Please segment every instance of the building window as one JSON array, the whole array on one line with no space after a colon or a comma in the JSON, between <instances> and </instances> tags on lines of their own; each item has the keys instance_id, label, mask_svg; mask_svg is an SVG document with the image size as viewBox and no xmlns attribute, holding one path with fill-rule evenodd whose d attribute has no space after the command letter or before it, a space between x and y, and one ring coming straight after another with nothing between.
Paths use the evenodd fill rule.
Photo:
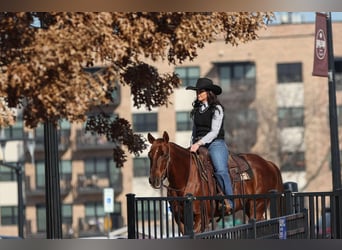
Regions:
<instances>
[{"instance_id":1,"label":"building window","mask_svg":"<svg viewBox=\"0 0 342 250\"><path fill-rule=\"evenodd\" d=\"M109 171L108 163L106 159L98 158L95 158L91 159L86 159L85 162L85 175L88 177L92 177L90 176L95 175L100 178L108 177Z\"/></svg>"},{"instance_id":2,"label":"building window","mask_svg":"<svg viewBox=\"0 0 342 250\"><path fill-rule=\"evenodd\" d=\"M23 121L23 113L21 109L17 109L16 120L16 121L13 125L8 127L2 128L4 135L5 138L8 139L17 139L21 140L25 137L24 135L24 131L23 126L24 128Z\"/></svg>"},{"instance_id":3,"label":"building window","mask_svg":"<svg viewBox=\"0 0 342 250\"><path fill-rule=\"evenodd\" d=\"M70 204L62 204L61 210L62 216L62 223L65 224L71 225L73 220L72 217L73 219L72 205Z\"/></svg>"},{"instance_id":4,"label":"building window","mask_svg":"<svg viewBox=\"0 0 342 250\"><path fill-rule=\"evenodd\" d=\"M200 68L198 67L176 67L175 70L175 74L177 74L180 79L182 84L181 86L184 87L191 86L195 86L196 84L197 79L200 77Z\"/></svg>"},{"instance_id":5,"label":"building window","mask_svg":"<svg viewBox=\"0 0 342 250\"><path fill-rule=\"evenodd\" d=\"M133 160L134 177L144 177L149 176L149 170L150 164L149 166L149 161L148 157L135 157Z\"/></svg>"},{"instance_id":6,"label":"building window","mask_svg":"<svg viewBox=\"0 0 342 250\"><path fill-rule=\"evenodd\" d=\"M103 202L87 202L89 203L85 203L85 217L88 224L95 225L95 227L98 223L100 218L103 218L105 215L103 204Z\"/></svg>"},{"instance_id":7,"label":"building window","mask_svg":"<svg viewBox=\"0 0 342 250\"><path fill-rule=\"evenodd\" d=\"M342 59L340 59L335 61L335 80L336 90L338 91L342 91Z\"/></svg>"},{"instance_id":8,"label":"building window","mask_svg":"<svg viewBox=\"0 0 342 250\"><path fill-rule=\"evenodd\" d=\"M45 232L46 230L46 209L45 205L38 205L36 206L37 230L39 232Z\"/></svg>"},{"instance_id":9,"label":"building window","mask_svg":"<svg viewBox=\"0 0 342 250\"><path fill-rule=\"evenodd\" d=\"M0 207L1 213L1 221L0 219L1 225L16 225L17 223L17 207L11 206L2 206L4 207Z\"/></svg>"},{"instance_id":10,"label":"building window","mask_svg":"<svg viewBox=\"0 0 342 250\"><path fill-rule=\"evenodd\" d=\"M257 121L257 113L255 109L240 109L242 110L238 110L235 117L235 121L232 122L235 123L236 123L235 126L237 128L247 127L252 124L255 124Z\"/></svg>"},{"instance_id":11,"label":"building window","mask_svg":"<svg viewBox=\"0 0 342 250\"><path fill-rule=\"evenodd\" d=\"M72 172L72 161L70 160L61 160L60 163L60 179L67 180L71 180Z\"/></svg>"},{"instance_id":12,"label":"building window","mask_svg":"<svg viewBox=\"0 0 342 250\"><path fill-rule=\"evenodd\" d=\"M278 63L277 66L277 82L280 83L287 83L302 82L302 63Z\"/></svg>"},{"instance_id":13,"label":"building window","mask_svg":"<svg viewBox=\"0 0 342 250\"><path fill-rule=\"evenodd\" d=\"M190 117L190 113L188 112L177 112L176 115L176 127L177 131L185 131L192 130L192 121Z\"/></svg>"},{"instance_id":14,"label":"building window","mask_svg":"<svg viewBox=\"0 0 342 250\"><path fill-rule=\"evenodd\" d=\"M297 126L302 127L304 124L304 109L301 107L291 107L289 108L278 108L278 127L282 128L287 127L295 127Z\"/></svg>"},{"instance_id":15,"label":"building window","mask_svg":"<svg viewBox=\"0 0 342 250\"><path fill-rule=\"evenodd\" d=\"M223 91L230 91L235 88L240 88L244 86L250 86L255 85L256 81L256 73L255 64L250 62L244 62L240 63L223 63L218 65L218 72L221 86Z\"/></svg>"},{"instance_id":16,"label":"building window","mask_svg":"<svg viewBox=\"0 0 342 250\"><path fill-rule=\"evenodd\" d=\"M45 165L44 161L37 161L35 165L36 169L35 173L36 181L36 188L39 189L45 189Z\"/></svg>"},{"instance_id":17,"label":"building window","mask_svg":"<svg viewBox=\"0 0 342 250\"><path fill-rule=\"evenodd\" d=\"M133 130L136 132L148 132L157 131L158 128L157 113L135 113L137 114L133 114Z\"/></svg>"},{"instance_id":18,"label":"building window","mask_svg":"<svg viewBox=\"0 0 342 250\"><path fill-rule=\"evenodd\" d=\"M92 178L92 176L95 176L99 178L109 178L110 182L110 186L121 182L121 169L117 168L116 164L113 160L112 158L88 158L90 159L85 159L85 176L88 178Z\"/></svg>"},{"instance_id":19,"label":"building window","mask_svg":"<svg viewBox=\"0 0 342 250\"><path fill-rule=\"evenodd\" d=\"M43 161L37 161L35 165L36 169L35 173L36 175L36 188L39 189L45 189L45 162ZM61 160L59 163L59 168L60 180L69 181L71 180L72 176L72 162L69 160Z\"/></svg>"},{"instance_id":20,"label":"building window","mask_svg":"<svg viewBox=\"0 0 342 250\"><path fill-rule=\"evenodd\" d=\"M64 146L68 146L69 144L71 129L71 125L69 121L62 119L59 123L58 135L59 137L59 145Z\"/></svg>"},{"instance_id":21,"label":"building window","mask_svg":"<svg viewBox=\"0 0 342 250\"><path fill-rule=\"evenodd\" d=\"M11 169L7 167L3 166L0 165L0 181L15 181L16 179L16 175L15 170ZM15 166L14 164L13 166Z\"/></svg>"},{"instance_id":22,"label":"building window","mask_svg":"<svg viewBox=\"0 0 342 250\"><path fill-rule=\"evenodd\" d=\"M281 171L305 171L305 161L304 152L282 152L280 158L281 163L280 167Z\"/></svg>"}]
</instances>

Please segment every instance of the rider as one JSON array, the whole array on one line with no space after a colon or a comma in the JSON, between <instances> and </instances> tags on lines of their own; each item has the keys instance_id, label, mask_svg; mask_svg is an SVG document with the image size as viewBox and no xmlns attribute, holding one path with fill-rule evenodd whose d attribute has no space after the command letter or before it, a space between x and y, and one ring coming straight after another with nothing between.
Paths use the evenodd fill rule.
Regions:
<instances>
[{"instance_id":1,"label":"rider","mask_svg":"<svg viewBox=\"0 0 342 250\"><path fill-rule=\"evenodd\" d=\"M223 124L224 122L224 112L222 104L218 100L217 95L221 94L222 90L220 86L214 85L211 79L205 78L199 78L195 87L189 86L185 89L194 90L197 92L197 97L193 104L193 108L191 112L191 116L193 119L192 140L192 144L190 148L190 152L196 152L201 145L207 147L214 167L215 176L223 192L227 195L233 195L231 180L228 171L228 159L229 155L228 148L223 137L225 133ZM234 207L233 202L230 198L226 204L226 210L229 214Z\"/></svg>"}]
</instances>

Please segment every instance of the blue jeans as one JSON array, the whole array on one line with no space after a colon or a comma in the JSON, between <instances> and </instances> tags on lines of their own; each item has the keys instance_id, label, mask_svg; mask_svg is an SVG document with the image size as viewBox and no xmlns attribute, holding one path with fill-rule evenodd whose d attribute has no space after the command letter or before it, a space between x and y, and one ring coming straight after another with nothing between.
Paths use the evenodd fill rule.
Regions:
<instances>
[{"instance_id":1,"label":"blue jeans","mask_svg":"<svg viewBox=\"0 0 342 250\"><path fill-rule=\"evenodd\" d=\"M222 139L217 139L213 141L213 142L209 144L208 148L211 159L213 164L215 175L216 178L225 195L233 195L232 185L229 173L228 172L228 156L229 158L228 148L224 140ZM230 199L229 201L230 203L233 208L233 203Z\"/></svg>"}]
</instances>

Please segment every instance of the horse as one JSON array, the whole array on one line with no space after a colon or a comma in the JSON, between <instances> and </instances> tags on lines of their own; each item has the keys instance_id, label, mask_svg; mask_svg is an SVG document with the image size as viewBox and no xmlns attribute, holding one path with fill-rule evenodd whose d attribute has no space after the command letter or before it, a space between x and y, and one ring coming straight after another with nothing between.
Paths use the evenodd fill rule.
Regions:
<instances>
[{"instance_id":1,"label":"horse","mask_svg":"<svg viewBox=\"0 0 342 250\"><path fill-rule=\"evenodd\" d=\"M167 197L184 197L191 193L194 197L203 196L215 196L220 191L214 177L212 165L208 168L203 170L205 163L205 157L199 160L195 153L190 152L189 148L185 148L175 143L169 141L169 136L165 130L162 138L154 138L149 132L147 136L151 146L148 155L150 162L149 184L155 189L159 189L163 186L167 186ZM279 169L273 162L266 160L257 154L245 153L239 156L249 165L252 172L250 174L252 177L246 180L238 182L232 181L234 195L239 194L264 194L275 190L281 193L284 191L282 177ZM213 213L217 217L228 214L220 209L219 203L214 205L209 201L205 201L204 210L202 205L198 202L193 202L193 232L198 233L207 230L211 221L207 221ZM258 220L263 220L266 209L269 205L269 201L265 203L265 199L247 199L242 203L242 199L234 198L234 212L245 209L248 217ZM184 234L184 225L183 206L171 201L171 210L174 215L179 227L180 232ZM168 182L168 186L162 184L166 178ZM227 167L232 163L231 158ZM206 148L204 152L208 152ZM205 179L202 175L206 175Z\"/></svg>"}]
</instances>

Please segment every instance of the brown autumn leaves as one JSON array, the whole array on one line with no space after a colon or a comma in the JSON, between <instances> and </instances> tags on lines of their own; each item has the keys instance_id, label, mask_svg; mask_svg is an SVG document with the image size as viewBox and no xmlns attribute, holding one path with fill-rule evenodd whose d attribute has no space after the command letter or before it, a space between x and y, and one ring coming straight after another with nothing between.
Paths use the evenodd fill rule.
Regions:
<instances>
[{"instance_id":1,"label":"brown autumn leaves","mask_svg":"<svg viewBox=\"0 0 342 250\"><path fill-rule=\"evenodd\" d=\"M16 121L11 108L22 107L26 126L32 128L47 120L56 122L60 119L66 119L71 122L80 121L87 121L87 129L92 132L105 134L109 140L117 142L118 146L113 149L113 155L119 166L123 166L126 157L119 144L126 145L131 153L137 154L147 147L139 135L133 133L131 126L126 120L119 118L112 120L101 109L101 105L111 103L111 92L116 88L116 84L129 85L135 106L151 108L168 104L168 98L181 83L174 73L159 74L158 69L146 63L146 59L155 61L166 60L172 64L180 64L184 61L194 59L199 49L218 38L224 38L228 45L235 45L257 39L257 32L261 29L266 28L267 22L273 20L273 14L261 12L203 13L177 12L163 13L158 12L120 13L114 12L66 13L44 13L25 12L21 13L0 13L0 126L5 127ZM105 66L102 73L95 78L82 68L96 65ZM99 113L90 117L87 112L97 106Z\"/></svg>"}]
</instances>

